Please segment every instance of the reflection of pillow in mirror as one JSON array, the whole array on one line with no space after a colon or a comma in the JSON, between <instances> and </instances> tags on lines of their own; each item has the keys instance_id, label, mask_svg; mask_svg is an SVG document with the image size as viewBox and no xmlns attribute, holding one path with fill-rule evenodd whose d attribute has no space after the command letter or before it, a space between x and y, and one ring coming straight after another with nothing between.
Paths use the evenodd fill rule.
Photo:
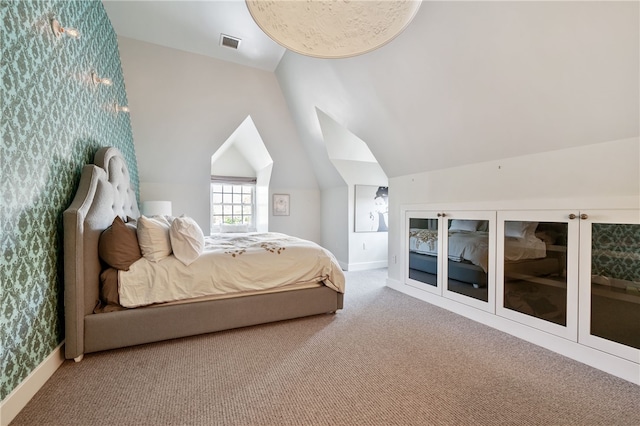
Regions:
<instances>
[{"instance_id":1,"label":"reflection of pillow in mirror","mask_svg":"<svg viewBox=\"0 0 640 426\"><path fill-rule=\"evenodd\" d=\"M518 238L525 238L526 234L534 233L535 229L537 228L538 222L518 221L505 221L505 237Z\"/></svg>"},{"instance_id":2,"label":"reflection of pillow in mirror","mask_svg":"<svg viewBox=\"0 0 640 426\"><path fill-rule=\"evenodd\" d=\"M450 226L449 230L452 231L472 231L470 232L476 231L481 221L475 220L463 220L453 219Z\"/></svg>"},{"instance_id":3,"label":"reflection of pillow in mirror","mask_svg":"<svg viewBox=\"0 0 640 426\"><path fill-rule=\"evenodd\" d=\"M547 245L551 245L555 244L556 240L556 235L549 231L536 231L535 236L539 239L546 243Z\"/></svg>"},{"instance_id":4,"label":"reflection of pillow in mirror","mask_svg":"<svg viewBox=\"0 0 640 426\"><path fill-rule=\"evenodd\" d=\"M479 224L477 229L478 231L487 232L489 231L489 221L487 220L481 220Z\"/></svg>"}]
</instances>

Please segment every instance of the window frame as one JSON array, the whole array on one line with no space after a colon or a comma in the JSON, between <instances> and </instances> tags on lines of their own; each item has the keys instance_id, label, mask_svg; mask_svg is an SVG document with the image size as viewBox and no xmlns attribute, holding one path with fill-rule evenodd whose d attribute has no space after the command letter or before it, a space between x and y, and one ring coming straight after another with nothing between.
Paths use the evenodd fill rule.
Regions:
<instances>
[{"instance_id":1,"label":"window frame","mask_svg":"<svg viewBox=\"0 0 640 426\"><path fill-rule=\"evenodd\" d=\"M221 225L226 223L242 225L247 225L249 231L256 231L256 195L257 179L253 177L212 176L210 186L210 228L211 232L220 232ZM222 206L222 214L213 214L217 206ZM250 195L251 199L251 203L247 203L243 201L245 195ZM221 195L222 202L214 202L215 195ZM225 214L225 206L230 206L231 212ZM244 211L249 205L251 213L247 215ZM231 196L231 202L225 202L225 196ZM240 216L240 222L234 222L232 218ZM214 218L221 217L220 223L215 223ZM214 191L215 186L220 186L221 191ZM241 202L234 202L234 197L239 197ZM244 191L248 186L250 189L250 194ZM225 222L225 218L231 218L231 222ZM245 217L251 217L248 222L244 221ZM240 212L234 211L236 207L240 207ZM230 186L231 191L224 191ZM237 187L240 187L240 191L236 191Z\"/></svg>"}]
</instances>

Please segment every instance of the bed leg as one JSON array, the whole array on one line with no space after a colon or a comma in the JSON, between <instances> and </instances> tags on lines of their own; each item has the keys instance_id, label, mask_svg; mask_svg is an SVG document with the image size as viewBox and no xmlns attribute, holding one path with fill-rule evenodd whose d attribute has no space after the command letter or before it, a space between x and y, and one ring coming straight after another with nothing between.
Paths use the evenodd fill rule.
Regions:
<instances>
[{"instance_id":1,"label":"bed leg","mask_svg":"<svg viewBox=\"0 0 640 426\"><path fill-rule=\"evenodd\" d=\"M84 354L82 354L74 358L74 361L77 363L83 360Z\"/></svg>"}]
</instances>

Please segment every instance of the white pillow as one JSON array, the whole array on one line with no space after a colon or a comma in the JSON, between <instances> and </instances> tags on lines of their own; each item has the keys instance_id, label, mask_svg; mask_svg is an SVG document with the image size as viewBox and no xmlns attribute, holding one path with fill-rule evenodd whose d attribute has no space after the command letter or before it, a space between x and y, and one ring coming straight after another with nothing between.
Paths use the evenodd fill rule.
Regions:
<instances>
[{"instance_id":1,"label":"white pillow","mask_svg":"<svg viewBox=\"0 0 640 426\"><path fill-rule=\"evenodd\" d=\"M534 232L538 225L538 222L518 221L505 221L505 237L518 238L524 238L526 235Z\"/></svg>"},{"instance_id":2,"label":"white pillow","mask_svg":"<svg viewBox=\"0 0 640 426\"><path fill-rule=\"evenodd\" d=\"M187 266L197 259L203 251L204 247L204 236L203 232L193 218L182 216L174 219L171 224L169 233L174 256Z\"/></svg>"},{"instance_id":3,"label":"white pillow","mask_svg":"<svg viewBox=\"0 0 640 426\"><path fill-rule=\"evenodd\" d=\"M164 216L159 216L147 217L143 215L138 218L137 225L137 236L141 251L143 256L150 261L157 262L169 256L172 252L172 248L169 233L170 225Z\"/></svg>"},{"instance_id":4,"label":"white pillow","mask_svg":"<svg viewBox=\"0 0 640 426\"><path fill-rule=\"evenodd\" d=\"M476 231L480 223L480 220L463 220L453 219L450 226L449 230L452 231L472 231L470 232Z\"/></svg>"}]
</instances>

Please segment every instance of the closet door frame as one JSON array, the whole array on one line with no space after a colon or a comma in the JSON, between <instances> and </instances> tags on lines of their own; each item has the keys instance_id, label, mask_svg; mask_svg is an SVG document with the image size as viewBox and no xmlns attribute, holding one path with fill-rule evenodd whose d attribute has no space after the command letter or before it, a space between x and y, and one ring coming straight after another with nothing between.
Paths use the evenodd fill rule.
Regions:
<instances>
[{"instance_id":1,"label":"closet door frame","mask_svg":"<svg viewBox=\"0 0 640 426\"><path fill-rule=\"evenodd\" d=\"M579 294L580 312L579 343L592 347L640 364L640 349L629 346L591 334L591 320L592 250L592 224L596 223L611 224L630 224L635 225L640 224L640 210L585 210L580 212L581 216L580 225L580 260L579 273L580 281Z\"/></svg>"},{"instance_id":2,"label":"closet door frame","mask_svg":"<svg viewBox=\"0 0 640 426\"><path fill-rule=\"evenodd\" d=\"M500 316L572 341L577 342L578 338L578 268L579 246L579 212L566 210L530 210L526 211L514 210L497 211L496 232L497 245L496 256L496 314ZM505 307L505 286L504 255L505 221L555 222L567 224L566 273L566 325L561 325Z\"/></svg>"},{"instance_id":3,"label":"closet door frame","mask_svg":"<svg viewBox=\"0 0 640 426\"><path fill-rule=\"evenodd\" d=\"M448 237L443 239L443 248L441 253L449 253L448 225L449 221L454 219L465 220L485 220L489 222L488 239L488 264L487 279L488 301L484 301L452 291L448 289L448 266L449 264L447 256L441 256L442 286L443 296L447 298L491 313L495 313L496 299L496 289L495 285L496 279L496 211L477 211L473 210L467 211L457 210L447 211L442 211L442 227L445 231L440 235Z\"/></svg>"},{"instance_id":4,"label":"closet door frame","mask_svg":"<svg viewBox=\"0 0 640 426\"><path fill-rule=\"evenodd\" d=\"M442 237L443 220L441 220L441 212L434 210L406 210L404 219L405 223L403 238L405 239L403 246L405 250L404 256L403 275L405 284L436 295L442 296L443 283L444 281L442 270L441 254L443 253L443 241ZM437 264L437 273L436 286L431 285L409 277L409 258L410 244L409 240L410 224L410 219L432 219L437 220L438 237L438 241L437 245L438 249Z\"/></svg>"}]
</instances>

